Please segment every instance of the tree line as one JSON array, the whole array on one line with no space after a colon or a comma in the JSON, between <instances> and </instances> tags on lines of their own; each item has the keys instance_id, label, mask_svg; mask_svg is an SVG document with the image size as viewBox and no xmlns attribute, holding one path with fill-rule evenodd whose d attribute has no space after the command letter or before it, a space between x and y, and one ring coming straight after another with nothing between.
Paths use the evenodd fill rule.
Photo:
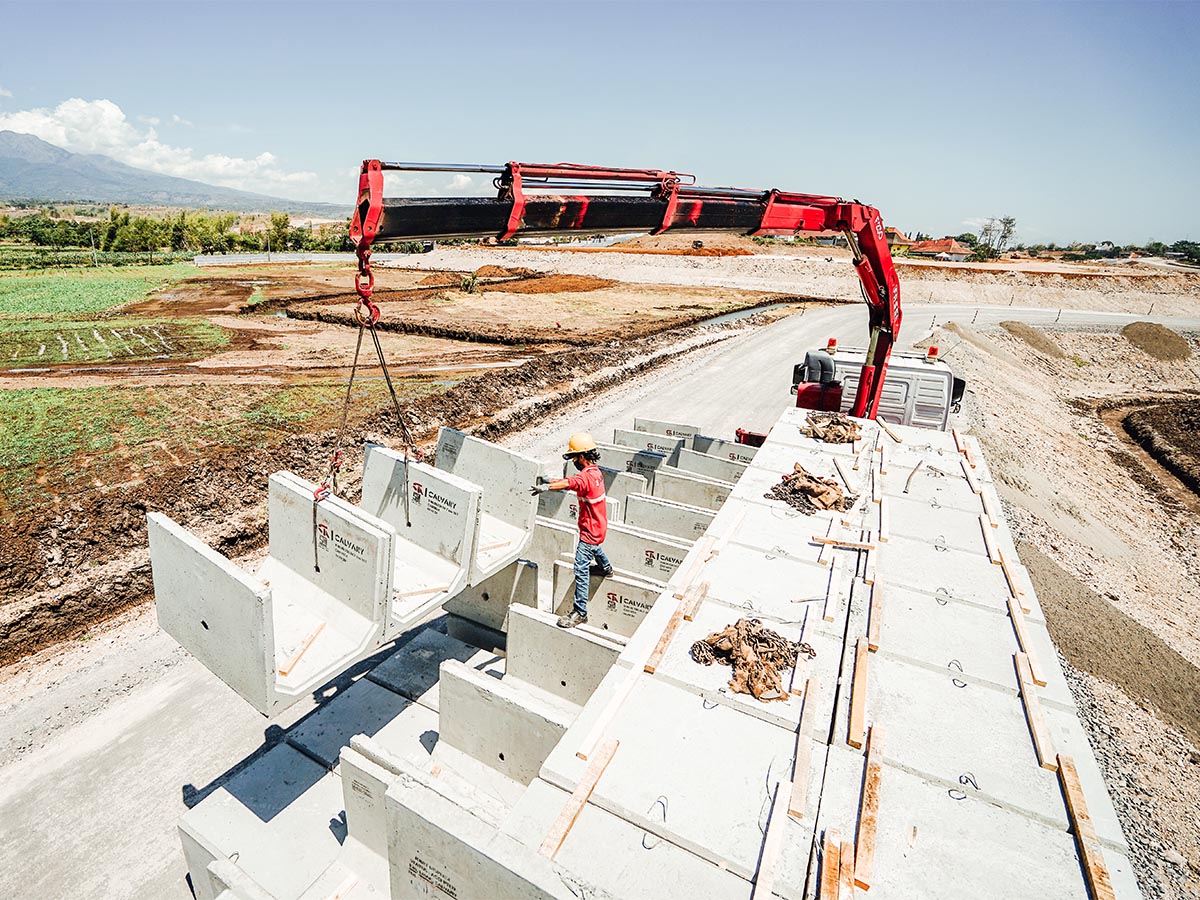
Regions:
<instances>
[{"instance_id":1,"label":"tree line","mask_svg":"<svg viewBox=\"0 0 1200 900\"><path fill-rule=\"evenodd\" d=\"M33 215L14 217L0 214L0 240L16 241L40 247L94 249L99 252L128 252L185 251L197 253L312 251L352 251L347 222L310 227L293 226L287 213L271 213L268 227L251 230L237 228L243 222L238 214L183 211L164 218L139 216L110 207L108 218L97 221L77 221L55 217L51 211L41 211Z\"/></svg>"}]
</instances>

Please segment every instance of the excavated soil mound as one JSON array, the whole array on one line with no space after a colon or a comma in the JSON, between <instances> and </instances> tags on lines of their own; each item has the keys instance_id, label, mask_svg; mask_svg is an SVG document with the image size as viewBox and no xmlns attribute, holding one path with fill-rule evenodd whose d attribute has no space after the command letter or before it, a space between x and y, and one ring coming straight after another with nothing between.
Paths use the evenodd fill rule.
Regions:
<instances>
[{"instance_id":1,"label":"excavated soil mound","mask_svg":"<svg viewBox=\"0 0 1200 900\"><path fill-rule=\"evenodd\" d=\"M618 283L613 280L583 275L547 275L514 282L506 282L489 287L511 294L551 294L593 291L609 287Z\"/></svg>"},{"instance_id":2,"label":"excavated soil mound","mask_svg":"<svg viewBox=\"0 0 1200 900\"><path fill-rule=\"evenodd\" d=\"M1024 341L1040 353L1053 358L1065 358L1066 354L1062 350L1055 342L1042 332L1025 323L1016 321L1005 321L1000 323L1005 330Z\"/></svg>"},{"instance_id":3,"label":"excavated soil mound","mask_svg":"<svg viewBox=\"0 0 1200 900\"><path fill-rule=\"evenodd\" d=\"M519 277L523 278L535 275L537 271L523 267L515 267L507 268L490 264L479 267L473 274L479 277Z\"/></svg>"},{"instance_id":4,"label":"excavated soil mound","mask_svg":"<svg viewBox=\"0 0 1200 900\"><path fill-rule=\"evenodd\" d=\"M1053 642L1074 667L1116 685L1135 701L1154 710L1168 723L1185 731L1194 741L1200 733L1200 707L1195 701L1200 695L1200 670L1145 627L1119 609L1109 600L1093 592L1029 543L1018 542L1018 554L1031 573Z\"/></svg>"},{"instance_id":5,"label":"excavated soil mound","mask_svg":"<svg viewBox=\"0 0 1200 900\"><path fill-rule=\"evenodd\" d=\"M1153 457L1195 492L1200 493L1200 400L1186 400L1139 409L1129 414L1124 421L1125 430Z\"/></svg>"},{"instance_id":6,"label":"excavated soil mound","mask_svg":"<svg viewBox=\"0 0 1200 900\"><path fill-rule=\"evenodd\" d=\"M1163 361L1185 360L1191 357L1191 347L1187 340L1172 330L1156 323L1144 322L1133 322L1122 329L1123 336L1132 344L1154 358Z\"/></svg>"}]
</instances>

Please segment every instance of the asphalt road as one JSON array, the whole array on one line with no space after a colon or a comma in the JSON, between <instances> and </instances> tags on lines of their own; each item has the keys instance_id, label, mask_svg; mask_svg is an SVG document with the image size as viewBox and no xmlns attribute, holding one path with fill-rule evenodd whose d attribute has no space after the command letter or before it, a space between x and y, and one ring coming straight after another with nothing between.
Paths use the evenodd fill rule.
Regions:
<instances>
[{"instance_id":1,"label":"asphalt road","mask_svg":"<svg viewBox=\"0 0 1200 900\"><path fill-rule=\"evenodd\" d=\"M190 898L175 825L186 804L219 784L246 759L279 739L280 731L314 708L307 700L275 720L265 720L155 628L149 611L129 624L103 633L89 645L72 647L6 684L7 699L0 701L0 764L0 824L0 898L143 898L161 900ZM544 459L556 458L569 432L585 427L604 437L616 426L628 427L634 415L691 421L722 437L739 426L765 431L789 403L790 369L805 351L833 336L845 345L864 342L867 315L861 306L818 308L695 352L564 411L507 440L510 446ZM907 310L901 345L923 338L934 319L989 324L1014 318L1039 325L1055 321L1056 310L917 306ZM1059 324L1118 327L1139 317L1079 312L1062 312ZM1179 329L1200 330L1199 318L1158 320Z\"/></svg>"}]
</instances>

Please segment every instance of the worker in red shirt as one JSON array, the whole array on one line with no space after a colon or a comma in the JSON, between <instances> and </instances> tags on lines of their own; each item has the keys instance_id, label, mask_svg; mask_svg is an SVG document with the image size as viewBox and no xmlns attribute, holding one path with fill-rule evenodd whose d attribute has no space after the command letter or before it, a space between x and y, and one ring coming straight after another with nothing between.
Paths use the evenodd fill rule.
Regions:
<instances>
[{"instance_id":1,"label":"worker in red shirt","mask_svg":"<svg viewBox=\"0 0 1200 900\"><path fill-rule=\"evenodd\" d=\"M575 590L573 609L558 619L558 627L571 628L587 622L587 607L590 575L594 572L605 577L612 576L613 568L602 546L607 533L607 510L604 478L598 464L600 456L594 439L587 433L576 433L570 437L567 453L563 454L564 459L572 461L579 473L567 478L549 480L540 475L532 492L571 490L579 497L578 523L579 535L574 566Z\"/></svg>"}]
</instances>

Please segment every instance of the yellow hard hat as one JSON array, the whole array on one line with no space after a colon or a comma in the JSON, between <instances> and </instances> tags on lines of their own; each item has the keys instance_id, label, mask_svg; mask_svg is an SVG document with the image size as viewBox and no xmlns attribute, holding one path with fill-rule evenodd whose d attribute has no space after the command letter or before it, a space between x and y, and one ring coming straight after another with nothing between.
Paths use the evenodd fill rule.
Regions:
<instances>
[{"instance_id":1,"label":"yellow hard hat","mask_svg":"<svg viewBox=\"0 0 1200 900\"><path fill-rule=\"evenodd\" d=\"M596 442L590 434L585 432L574 433L570 438L568 445L569 449L567 453L563 454L563 459L569 459L574 456L597 448Z\"/></svg>"}]
</instances>

